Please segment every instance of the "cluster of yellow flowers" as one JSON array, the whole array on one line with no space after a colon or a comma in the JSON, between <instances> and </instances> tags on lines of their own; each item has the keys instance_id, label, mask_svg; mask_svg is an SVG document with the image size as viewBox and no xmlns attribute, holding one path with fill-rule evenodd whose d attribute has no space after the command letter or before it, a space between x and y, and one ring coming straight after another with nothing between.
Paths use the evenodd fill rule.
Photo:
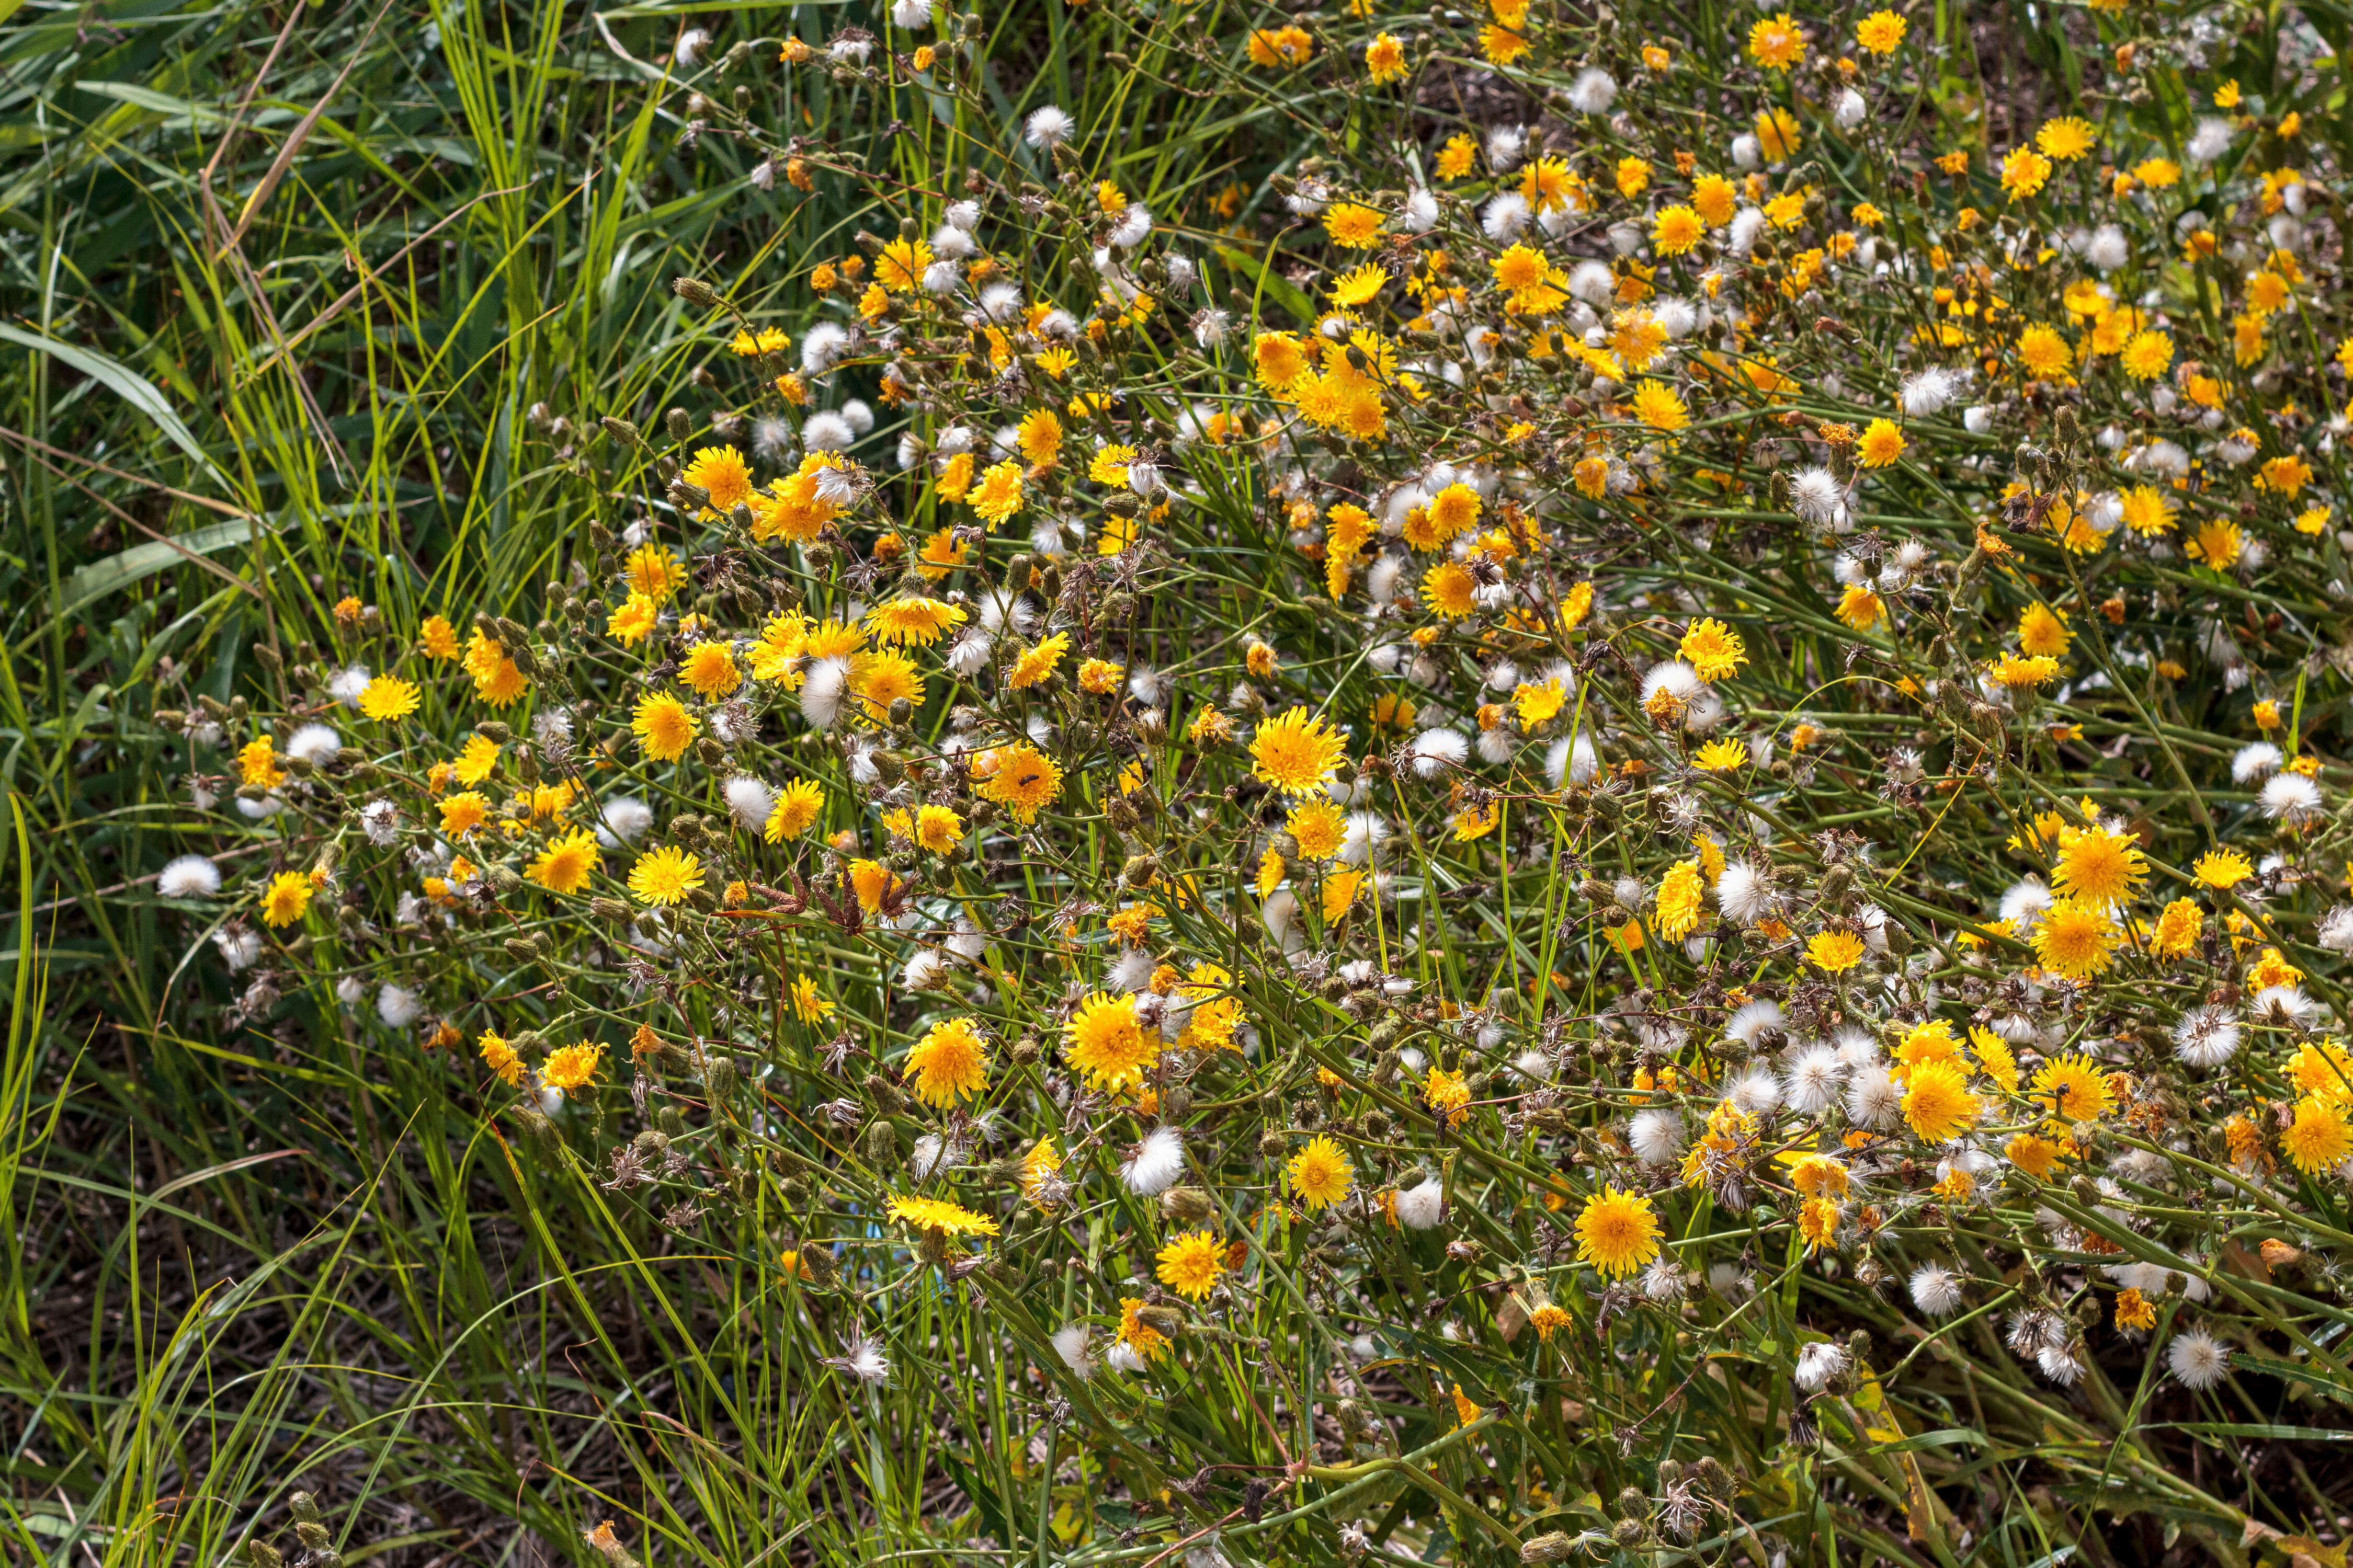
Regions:
<instances>
[{"instance_id":1,"label":"cluster of yellow flowers","mask_svg":"<svg viewBox=\"0 0 2353 1568\"><path fill-rule=\"evenodd\" d=\"M218 946L270 999L296 976L476 1074L484 1111L661 1198L681 1231L746 1201L698 1150L753 1146L787 1180L781 1272L857 1298L887 1345L902 1261L981 1290L1138 1503L1182 1513L1164 1482L1210 1461L1135 1412L1240 1348L1279 1346L1288 1407L1353 1401L1325 1459L1397 1453L1376 1402L1409 1405L1464 1452L1550 1444L1563 1424L1651 1463L1620 1507L1582 1470L1453 1521L1552 1562L1579 1528L1620 1547L1787 1503L1672 1414L1680 1386L1746 1360L1790 1387L1783 1436L1892 1442L1905 1399L1963 1399L1953 1364L2000 1352L2030 1391L2160 1387L2171 1420L2213 1405L2236 1355L2353 1388L2337 1342L2353 1090L2334 965L2353 945L2339 742L2353 659L2337 492L2353 349L2331 156L2285 108L2192 70L2104 8L2116 90L1981 142L1939 145L1918 21L1890 10L1767 15L1725 39L1636 9L1593 19L1500 0L1472 22L1303 17L1215 39L1244 83L1324 79L1357 96L1356 138L1271 177L1255 215L1195 191L1131 193L1059 108L1031 107L953 188L876 187L877 224L770 321L691 279L728 405L597 437L634 521L592 523L525 626L455 605L365 665L357 601L322 634L353 679L280 714L228 714L236 801L279 857ZM864 72L989 101L928 46L921 57L792 49L779 68ZM1426 132L1442 78L1477 68L1506 110ZM2240 1504L2180 1483L2183 1514L2241 1521ZM1915 1341L1883 1387L1866 1331Z\"/></svg>"}]
</instances>

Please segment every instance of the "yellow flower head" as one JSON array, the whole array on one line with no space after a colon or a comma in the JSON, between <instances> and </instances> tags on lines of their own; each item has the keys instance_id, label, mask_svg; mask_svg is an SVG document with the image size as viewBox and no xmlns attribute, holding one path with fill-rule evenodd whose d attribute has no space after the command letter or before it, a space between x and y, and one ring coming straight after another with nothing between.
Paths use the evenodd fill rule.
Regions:
<instances>
[{"instance_id":1,"label":"yellow flower head","mask_svg":"<svg viewBox=\"0 0 2353 1568\"><path fill-rule=\"evenodd\" d=\"M1320 1135L1311 1140L1288 1163L1287 1173L1291 1191L1313 1212L1345 1199L1353 1185L1353 1164L1331 1138Z\"/></svg>"},{"instance_id":2,"label":"yellow flower head","mask_svg":"<svg viewBox=\"0 0 2353 1568\"><path fill-rule=\"evenodd\" d=\"M1624 1193L1614 1187L1607 1187L1588 1200L1576 1220L1578 1261L1590 1263L1604 1275L1614 1278L1629 1275L1651 1263L1659 1255L1661 1228L1648 1196Z\"/></svg>"},{"instance_id":3,"label":"yellow flower head","mask_svg":"<svg viewBox=\"0 0 2353 1568\"><path fill-rule=\"evenodd\" d=\"M1084 999L1064 1027L1064 1058L1073 1069L1084 1075L1092 1087L1115 1090L1142 1083L1144 1075L1160 1058L1160 1043L1157 1031L1147 1033L1140 1027L1134 997L1098 992Z\"/></svg>"},{"instance_id":4,"label":"yellow flower head","mask_svg":"<svg viewBox=\"0 0 2353 1568\"><path fill-rule=\"evenodd\" d=\"M1741 637L1719 621L1709 617L1694 621L1682 638L1679 649L1681 658L1691 664L1703 681L1713 682L1731 677L1747 658Z\"/></svg>"},{"instance_id":5,"label":"yellow flower head","mask_svg":"<svg viewBox=\"0 0 2353 1568\"><path fill-rule=\"evenodd\" d=\"M674 846L663 846L640 856L633 865L628 879L631 891L641 902L655 905L674 905L703 886L702 867L697 855Z\"/></svg>"},{"instance_id":6,"label":"yellow flower head","mask_svg":"<svg viewBox=\"0 0 2353 1568\"><path fill-rule=\"evenodd\" d=\"M2112 1108L2116 1100L2107 1076L2099 1070L2087 1057L2080 1054L2051 1060L2037 1071L2030 1088L2032 1097L2047 1103L2060 1120L2075 1122L2096 1121Z\"/></svg>"},{"instance_id":7,"label":"yellow flower head","mask_svg":"<svg viewBox=\"0 0 2353 1568\"><path fill-rule=\"evenodd\" d=\"M987 1047L976 1024L969 1018L954 1018L935 1025L910 1049L902 1070L902 1079L913 1080L915 1097L929 1105L944 1109L986 1091L987 1081Z\"/></svg>"},{"instance_id":8,"label":"yellow flower head","mask_svg":"<svg viewBox=\"0 0 2353 1568\"><path fill-rule=\"evenodd\" d=\"M308 874L289 870L277 873L269 882L262 896L260 910L263 921L272 928L282 928L301 920L307 911L314 892L313 885Z\"/></svg>"},{"instance_id":9,"label":"yellow flower head","mask_svg":"<svg viewBox=\"0 0 2353 1568\"><path fill-rule=\"evenodd\" d=\"M1225 1247L1214 1234L1207 1230L1196 1230L1175 1237L1156 1253L1156 1277L1160 1282L1193 1301L1206 1299L1225 1269Z\"/></svg>"},{"instance_id":10,"label":"yellow flower head","mask_svg":"<svg viewBox=\"0 0 2353 1568\"><path fill-rule=\"evenodd\" d=\"M1294 798L1318 789L1345 756L1345 738L1303 707L1294 707L1279 717L1261 721L1251 740L1250 751L1255 776Z\"/></svg>"}]
</instances>

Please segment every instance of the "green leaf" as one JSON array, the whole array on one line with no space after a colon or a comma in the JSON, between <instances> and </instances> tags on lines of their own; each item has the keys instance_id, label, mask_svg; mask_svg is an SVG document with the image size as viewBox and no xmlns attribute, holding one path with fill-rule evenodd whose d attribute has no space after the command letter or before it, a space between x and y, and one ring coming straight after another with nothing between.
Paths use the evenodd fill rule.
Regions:
<instances>
[{"instance_id":1,"label":"green leaf","mask_svg":"<svg viewBox=\"0 0 2353 1568\"><path fill-rule=\"evenodd\" d=\"M249 542L255 534L251 519L237 519L195 530L166 541L151 541L87 564L75 571L60 588L60 602L54 612L60 616L69 616L105 595L123 590L145 577L186 562L190 554L206 554Z\"/></svg>"},{"instance_id":2,"label":"green leaf","mask_svg":"<svg viewBox=\"0 0 2353 1568\"><path fill-rule=\"evenodd\" d=\"M125 364L100 352L0 322L0 339L45 354L109 387L153 420L167 437L219 485L231 489L228 477L218 468L160 391Z\"/></svg>"}]
</instances>

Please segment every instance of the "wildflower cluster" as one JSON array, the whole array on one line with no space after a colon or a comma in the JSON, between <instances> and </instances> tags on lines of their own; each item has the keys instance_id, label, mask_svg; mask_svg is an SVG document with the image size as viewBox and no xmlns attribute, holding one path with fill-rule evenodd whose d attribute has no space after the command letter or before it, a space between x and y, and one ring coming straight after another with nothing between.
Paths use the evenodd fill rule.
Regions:
<instances>
[{"instance_id":1,"label":"wildflower cluster","mask_svg":"<svg viewBox=\"0 0 2353 1568\"><path fill-rule=\"evenodd\" d=\"M791 311L754 321L710 282L677 285L711 346L712 407L582 422L584 528L546 584L393 632L353 598L284 671L284 706L182 711L199 809L226 795L271 864L227 889L208 860L164 872L177 897L235 901L213 938L256 1021L299 987L375 1022L382 1051L433 1054L482 1113L691 1236L718 1235L818 1301L850 1379L936 1354L916 1300L942 1279L974 1298L1137 1529L1236 1539L1279 1514L1359 1552L1381 1517L1353 1488L1408 1451L1451 1479L1419 1508L1531 1562L1710 1538L1790 1513L1790 1455L1827 1455L1846 1527L1947 1540L1976 1496L1954 1459L1902 1439L1978 1416L2097 1449L2065 1481L2126 1472L2206 1540L2239 1542L2243 1502L2120 1440L2144 1419L2243 1421L2234 1368L2343 1395L2353 1075L2337 964L2353 944L2341 741L2353 654L2339 504L2352 349L2335 154L2299 121L2294 61L2264 98L2199 64L2188 30L2095 9L2110 87L2048 117L1947 145L1918 16L1837 7L1695 37L1686 16L1493 4L1478 17L1303 13L1210 37L1241 91L1350 94L1357 132L1242 192L1125 190L1109 147L1050 104L1007 122L959 68L969 24L917 4L776 65L906 82L1006 131L952 181L872 184L874 228L809 271ZM1229 1478L1189 1410L1261 1400ZM1094 0L1130 49L1166 48L1182 20ZM1092 1531L1103 1497L1079 1485L1067 1540ZM799 178L861 177L804 148ZM1468 76L1487 110L1432 109Z\"/></svg>"}]
</instances>

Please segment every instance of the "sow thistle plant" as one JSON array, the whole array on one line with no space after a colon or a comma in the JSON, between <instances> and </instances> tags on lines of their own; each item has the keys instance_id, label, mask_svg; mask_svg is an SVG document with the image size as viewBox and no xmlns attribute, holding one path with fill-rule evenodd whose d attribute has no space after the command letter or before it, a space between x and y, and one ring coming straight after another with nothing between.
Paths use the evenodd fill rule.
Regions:
<instances>
[{"instance_id":1,"label":"sow thistle plant","mask_svg":"<svg viewBox=\"0 0 2353 1568\"><path fill-rule=\"evenodd\" d=\"M211 939L257 1023L298 992L356 1017L382 1053L428 1053L490 1125L696 1247L738 1253L798 1294L846 1384L922 1378L955 1354L920 1304L948 1297L1028 1373L1014 1404L955 1418L1068 1483L1045 1547L1077 1561L1458 1552L1539 1563L1767 1539L1817 1553L1964 1550L2037 1485L2078 1510L2146 1511L2230 1560L2326 1500L2263 1492L2238 1436L2342 1425L2353 1073L2335 967L2353 944L2338 739L2352 658L2339 501L2349 342L2337 163L2292 107L2325 62L2284 58L2265 95L2201 68L2187 19L2095 8L2104 88L2045 119L1950 142L1920 17L1883 9L1767 14L1716 37L1666 8L1591 16L1509 0L1466 18L1354 8L1238 21L1096 0L1090 23L1128 53L1214 50L1237 94L1347 100L1353 134L1269 177L1258 205L1123 189L1106 134L1044 104L1008 119L963 69L974 19L899 6L774 65L902 86L997 131L925 183L871 178L857 156L796 142L792 182L870 180L873 230L794 282L794 310L756 320L709 281L677 283L708 327L712 405L642 422L605 410L574 539L521 620L460 603L396 638L353 597L282 674L285 705L185 713L195 808L270 846L270 867L224 888L208 860L166 871L167 890L227 907Z\"/></svg>"}]
</instances>

